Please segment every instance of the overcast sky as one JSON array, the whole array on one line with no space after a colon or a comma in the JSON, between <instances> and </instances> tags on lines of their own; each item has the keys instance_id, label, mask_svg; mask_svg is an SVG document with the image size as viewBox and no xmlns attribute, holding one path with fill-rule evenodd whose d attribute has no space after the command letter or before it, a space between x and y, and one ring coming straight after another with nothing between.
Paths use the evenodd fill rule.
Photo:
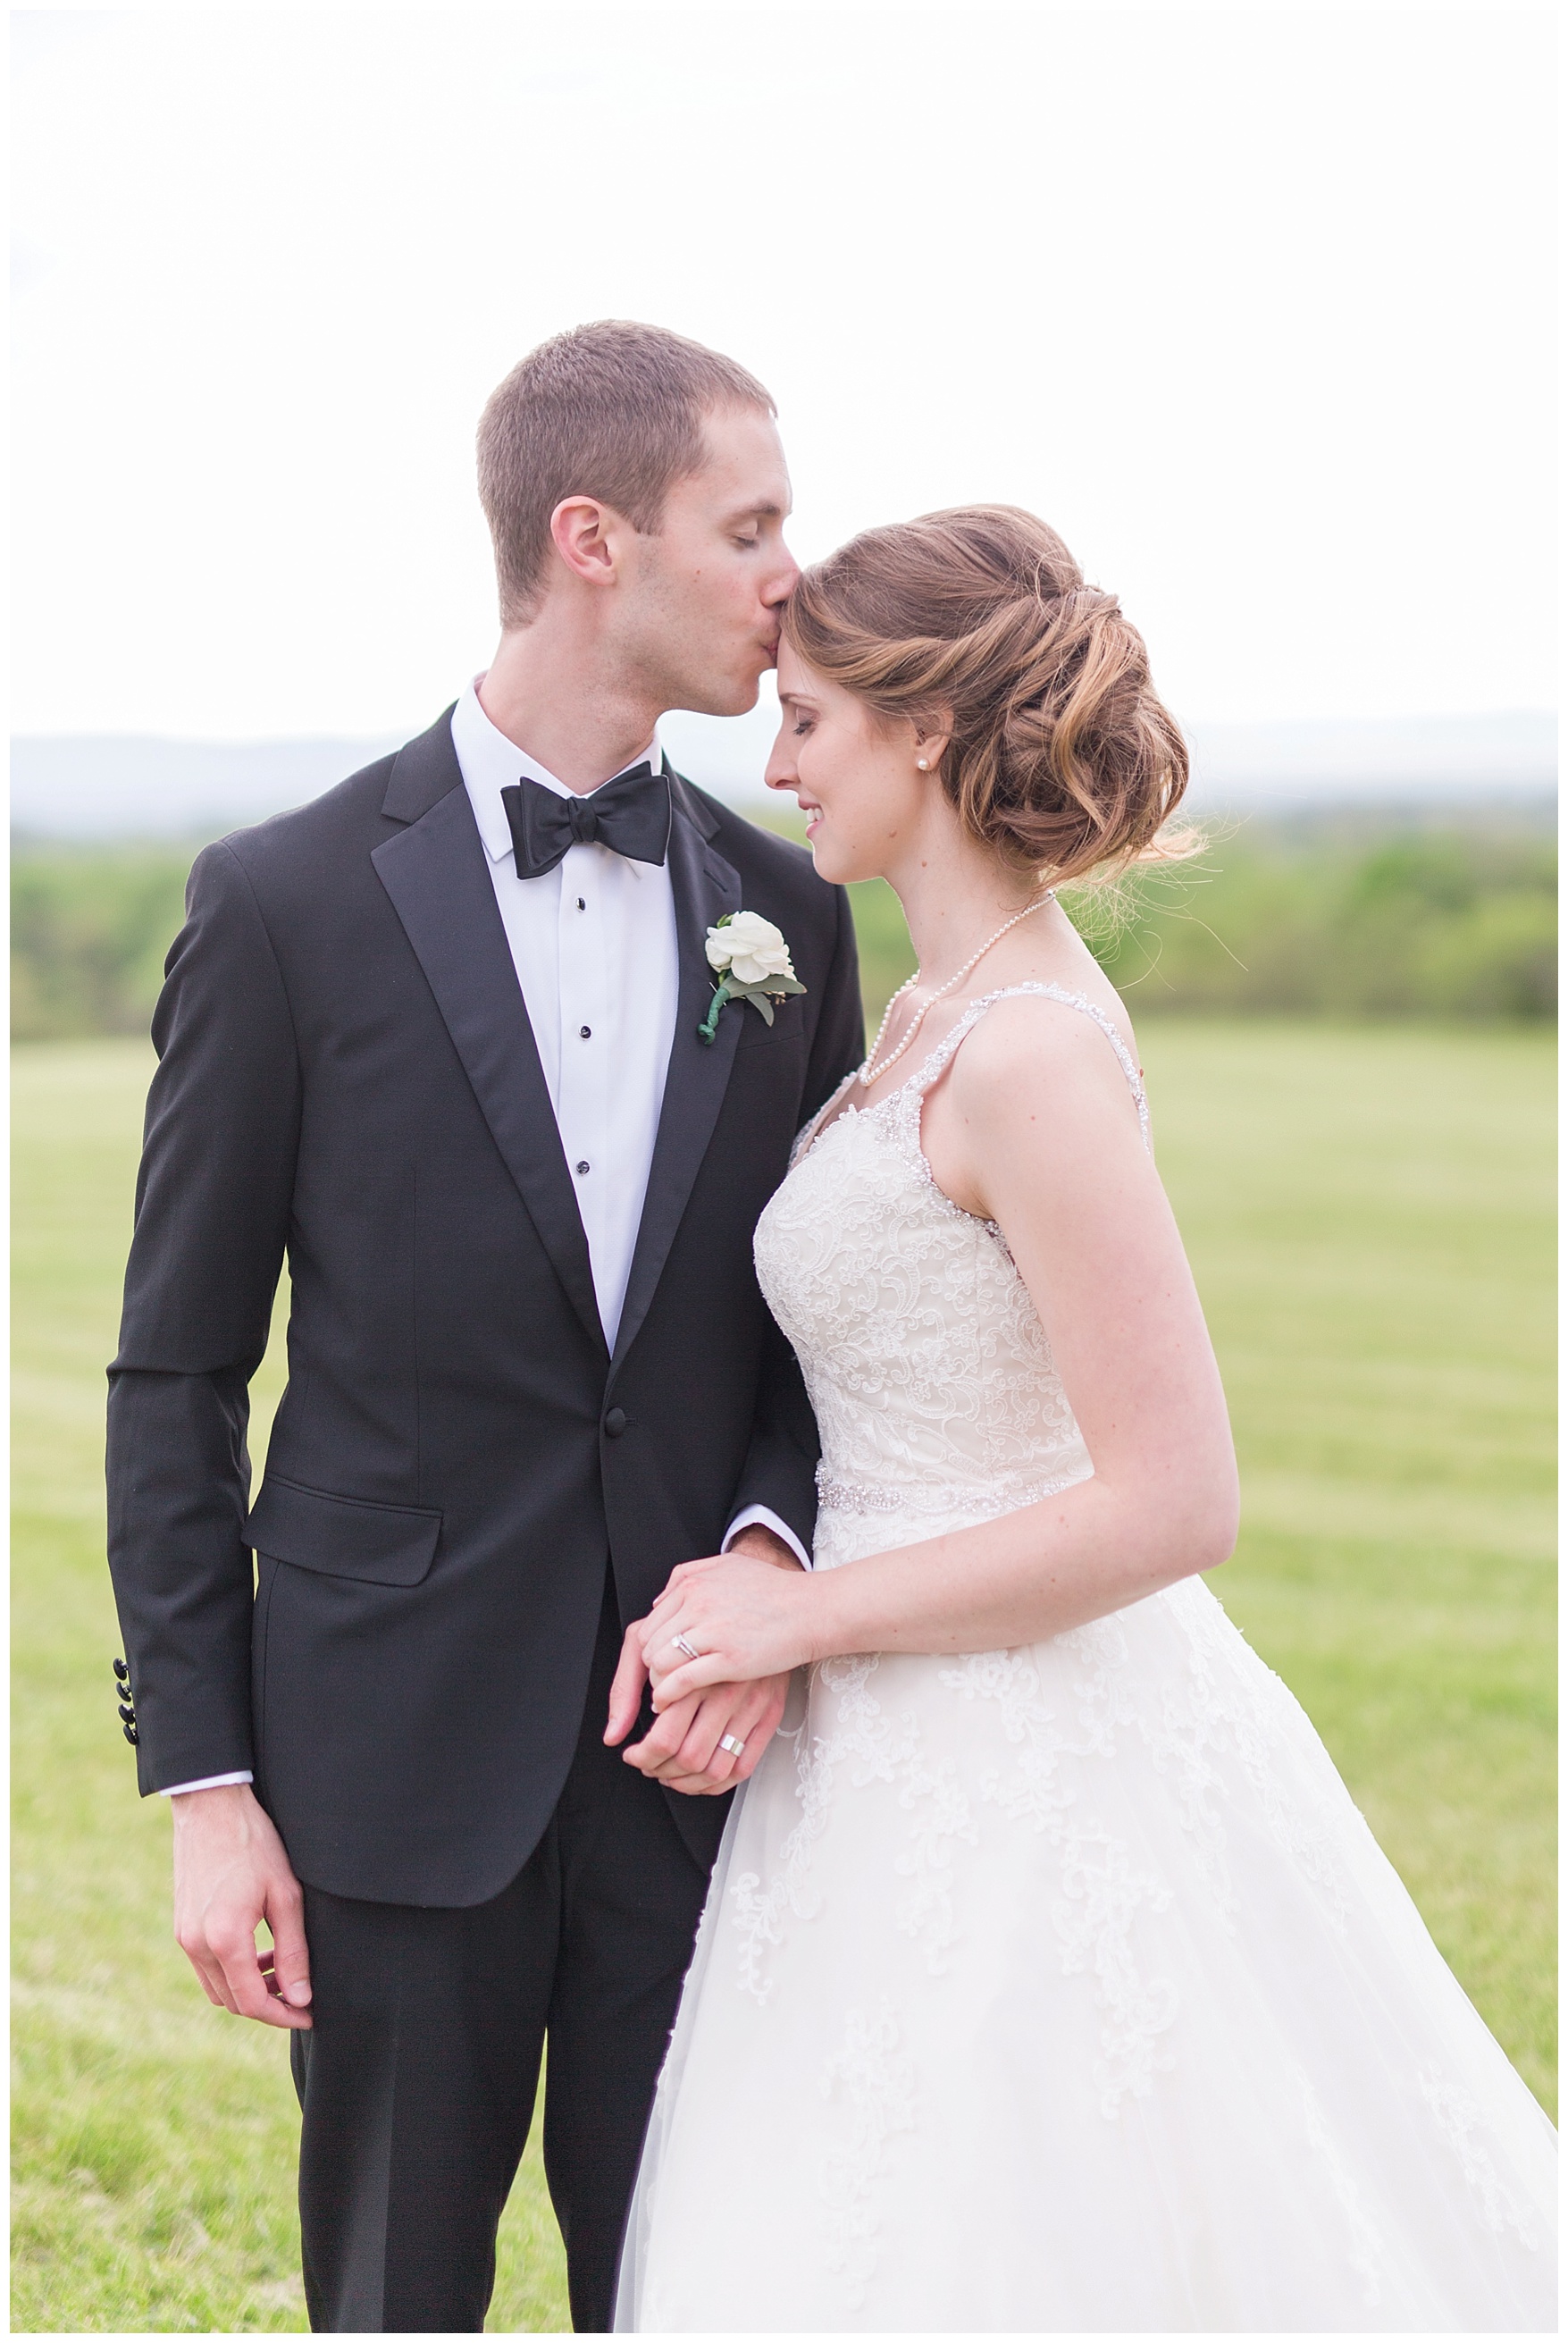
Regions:
<instances>
[{"instance_id":1,"label":"overcast sky","mask_svg":"<svg viewBox=\"0 0 1568 2343\"><path fill-rule=\"evenodd\" d=\"M1539 11L793 7L572 9L35 11L14 15L17 262L13 729L226 737L401 731L426 724L493 647L494 583L473 485L473 429L487 392L529 345L571 322L608 314L655 319L733 352L774 389L796 481L795 550L815 557L859 527L970 498L1016 500L1042 512L1147 634L1161 687L1189 721L1424 715L1551 705L1551 15Z\"/></svg>"}]
</instances>

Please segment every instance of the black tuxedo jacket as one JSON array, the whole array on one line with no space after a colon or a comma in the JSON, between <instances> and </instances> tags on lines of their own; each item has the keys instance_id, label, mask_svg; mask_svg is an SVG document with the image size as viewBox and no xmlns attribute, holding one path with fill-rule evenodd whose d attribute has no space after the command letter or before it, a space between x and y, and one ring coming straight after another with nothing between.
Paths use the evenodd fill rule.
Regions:
<instances>
[{"instance_id":1,"label":"black tuxedo jacket","mask_svg":"<svg viewBox=\"0 0 1568 2343\"><path fill-rule=\"evenodd\" d=\"M792 1135L863 1053L861 1009L848 898L817 879L809 857L674 778L670 862L680 953L679 1008L647 1198L614 1356L603 1337L578 1209L447 718L313 804L206 849L196 864L153 1031L161 1061L150 1092L119 1350L109 1373L109 1552L138 1723L142 1792L248 1766L303 1880L349 1897L457 1907L497 1895L528 1860L564 1784L578 1733L608 1564L625 1619L644 1614L677 1563L714 1551L737 1507L765 1503L810 1543L817 1436L796 1363L758 1292L749 1248L756 1219L784 1172ZM709 1047L696 1033L713 994L704 930L742 907L778 923L805 988L766 1023L749 1005L730 1004ZM249 1504L246 1403L286 1253L289 1269L288 1375L258 1496ZM689 1846L709 1861L729 1801L669 1797Z\"/></svg>"}]
</instances>

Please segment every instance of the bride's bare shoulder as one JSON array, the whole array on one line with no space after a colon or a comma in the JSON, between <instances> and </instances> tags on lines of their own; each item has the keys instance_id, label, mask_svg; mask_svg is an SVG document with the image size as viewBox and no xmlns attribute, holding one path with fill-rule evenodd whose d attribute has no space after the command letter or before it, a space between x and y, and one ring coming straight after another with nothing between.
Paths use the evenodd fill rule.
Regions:
<instances>
[{"instance_id":1,"label":"bride's bare shoulder","mask_svg":"<svg viewBox=\"0 0 1568 2343\"><path fill-rule=\"evenodd\" d=\"M1092 1090L1127 1096L1139 1070L1136 1036L1123 1002L1096 968L1089 977L1074 970L1075 981L1043 976L992 1001L967 1037L953 1065L954 1102L961 1110L1010 1121L1037 1113L1040 1101L1086 1084Z\"/></svg>"}]
</instances>

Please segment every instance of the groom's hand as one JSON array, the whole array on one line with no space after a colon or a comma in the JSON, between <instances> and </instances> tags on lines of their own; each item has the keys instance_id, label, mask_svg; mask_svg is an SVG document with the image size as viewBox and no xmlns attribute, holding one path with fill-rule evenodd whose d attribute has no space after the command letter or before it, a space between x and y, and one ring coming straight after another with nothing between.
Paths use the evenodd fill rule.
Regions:
<instances>
[{"instance_id":1,"label":"groom's hand","mask_svg":"<svg viewBox=\"0 0 1568 2343\"><path fill-rule=\"evenodd\" d=\"M174 1813L175 1936L194 1966L210 2001L236 2014L290 2029L311 2027L308 1958L303 1922L303 1897L275 1826L247 1785L230 1785L178 1794L169 1801ZM264 1921L272 1933L272 1947L258 1954L255 1936Z\"/></svg>"},{"instance_id":2,"label":"groom's hand","mask_svg":"<svg viewBox=\"0 0 1568 2343\"><path fill-rule=\"evenodd\" d=\"M737 1787L754 1769L782 1716L790 1680L788 1675L709 1687L663 1711L644 1738L625 1752L625 1761L668 1787L694 1796L722 1795ZM719 1745L726 1737L744 1744L739 1755ZM606 1741L618 1740L628 1727L616 1733L614 1709Z\"/></svg>"},{"instance_id":3,"label":"groom's hand","mask_svg":"<svg viewBox=\"0 0 1568 2343\"><path fill-rule=\"evenodd\" d=\"M662 1711L645 1737L625 1752L625 1761L670 1788L696 1795L726 1794L750 1775L780 1722L791 1678L786 1674L709 1687ZM643 1646L644 1622L635 1622L628 1631L612 1690L605 1741L613 1746L622 1741L636 1723L649 1674ZM729 1549L794 1572L799 1562L786 1544L760 1524L751 1524L739 1534ZM726 1738L744 1744L739 1755L719 1745Z\"/></svg>"}]
</instances>

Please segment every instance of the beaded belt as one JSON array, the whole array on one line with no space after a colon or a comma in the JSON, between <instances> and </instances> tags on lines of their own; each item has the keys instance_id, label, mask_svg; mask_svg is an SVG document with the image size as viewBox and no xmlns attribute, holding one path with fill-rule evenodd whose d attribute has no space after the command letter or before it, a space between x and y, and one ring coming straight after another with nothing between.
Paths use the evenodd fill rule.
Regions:
<instances>
[{"instance_id":1,"label":"beaded belt","mask_svg":"<svg viewBox=\"0 0 1568 2343\"><path fill-rule=\"evenodd\" d=\"M994 1515L1017 1510L1074 1486L1077 1475L1009 1488L971 1484L930 1484L902 1489L837 1480L818 1471L818 1501L821 1510L860 1514L936 1513L960 1512L979 1503Z\"/></svg>"}]
</instances>

